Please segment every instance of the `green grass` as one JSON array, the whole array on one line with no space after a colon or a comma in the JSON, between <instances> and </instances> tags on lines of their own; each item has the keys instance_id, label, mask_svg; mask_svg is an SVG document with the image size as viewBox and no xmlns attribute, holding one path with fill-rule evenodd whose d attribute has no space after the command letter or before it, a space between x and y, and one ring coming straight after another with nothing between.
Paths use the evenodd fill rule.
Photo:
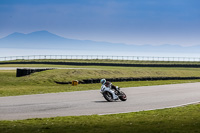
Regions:
<instances>
[{"instance_id":1,"label":"green grass","mask_svg":"<svg viewBox=\"0 0 200 133\"><path fill-rule=\"evenodd\" d=\"M123 67L109 67L91 66L86 69L57 69L45 71L34 73L28 76L20 77L16 77L16 70L0 70L0 96L12 96L17 95L38 94L47 93L66 92L73 91L92 90L99 89L101 84L93 84L91 85L81 84L77 86L65 85L60 85L55 83L55 81L64 82L75 80L79 80L94 78L108 78L131 77L189 77L191 76L196 77L200 77L200 68L154 68L130 67L131 68ZM180 81L176 80L170 81L142 81L124 82L112 83L122 87L145 86L166 84L181 83L195 82L199 82L200 80L184 80ZM24 67L37 67L34 65L28 65ZM53 65L53 67L62 67L59 65ZM67 68L73 66L63 66ZM18 65L18 67L22 67L22 65ZM43 67L43 65L39 65L39 67ZM52 67L52 64L47 66ZM0 66L5 67L4 65L0 65ZM11 64L10 67L14 67ZM86 66L81 68L87 68Z\"/></svg>"},{"instance_id":2,"label":"green grass","mask_svg":"<svg viewBox=\"0 0 200 133\"><path fill-rule=\"evenodd\" d=\"M118 114L99 116L100 115L84 116L69 116L65 117L45 118L41 119L41 118L23 120L11 121L0 121L0 132L3 133L145 133L196 133L200 132L200 103L195 105L190 105L182 107L173 108L147 111L136 112L123 114Z\"/></svg>"}]
</instances>

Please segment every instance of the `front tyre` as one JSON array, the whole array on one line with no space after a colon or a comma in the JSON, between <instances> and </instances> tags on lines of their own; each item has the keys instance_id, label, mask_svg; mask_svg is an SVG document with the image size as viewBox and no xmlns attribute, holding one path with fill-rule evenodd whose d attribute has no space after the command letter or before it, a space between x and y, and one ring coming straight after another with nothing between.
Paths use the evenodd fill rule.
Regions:
<instances>
[{"instance_id":1,"label":"front tyre","mask_svg":"<svg viewBox=\"0 0 200 133\"><path fill-rule=\"evenodd\" d=\"M126 101L127 99L127 97L125 93L121 91L119 98L121 101Z\"/></svg>"},{"instance_id":2,"label":"front tyre","mask_svg":"<svg viewBox=\"0 0 200 133\"><path fill-rule=\"evenodd\" d=\"M115 101L113 98L111 93L107 91L105 91L104 93L103 91L103 96L108 102L112 102Z\"/></svg>"}]
</instances>

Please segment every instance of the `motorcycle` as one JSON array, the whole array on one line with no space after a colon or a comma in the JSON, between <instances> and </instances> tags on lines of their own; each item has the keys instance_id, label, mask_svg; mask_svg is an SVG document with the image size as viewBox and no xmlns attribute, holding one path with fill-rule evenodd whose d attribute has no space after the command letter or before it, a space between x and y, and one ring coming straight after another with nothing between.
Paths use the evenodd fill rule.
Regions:
<instances>
[{"instance_id":1,"label":"motorcycle","mask_svg":"<svg viewBox=\"0 0 200 133\"><path fill-rule=\"evenodd\" d=\"M126 94L122 91L121 92L120 88L119 88L115 90L111 90L114 91L115 95L119 97L116 99L114 99L112 93L110 91L106 90L102 92L103 97L109 102L111 102L115 101L119 99L122 101L126 101L127 99L127 98Z\"/></svg>"}]
</instances>

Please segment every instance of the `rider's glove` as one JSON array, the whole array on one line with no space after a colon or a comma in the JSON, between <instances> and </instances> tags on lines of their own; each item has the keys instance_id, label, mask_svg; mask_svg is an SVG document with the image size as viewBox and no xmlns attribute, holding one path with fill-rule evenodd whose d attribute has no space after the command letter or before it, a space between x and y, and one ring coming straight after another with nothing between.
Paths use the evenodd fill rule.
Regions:
<instances>
[{"instance_id":1,"label":"rider's glove","mask_svg":"<svg viewBox=\"0 0 200 133\"><path fill-rule=\"evenodd\" d=\"M119 88L120 87L116 86L116 90L119 90Z\"/></svg>"}]
</instances>

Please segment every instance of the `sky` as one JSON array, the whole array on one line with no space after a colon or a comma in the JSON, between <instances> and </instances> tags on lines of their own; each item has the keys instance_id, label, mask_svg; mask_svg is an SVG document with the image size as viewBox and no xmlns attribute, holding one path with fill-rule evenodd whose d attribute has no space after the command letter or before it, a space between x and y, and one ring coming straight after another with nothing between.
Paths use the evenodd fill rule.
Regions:
<instances>
[{"instance_id":1,"label":"sky","mask_svg":"<svg viewBox=\"0 0 200 133\"><path fill-rule=\"evenodd\" d=\"M143 45L149 44L152 45L161 45L166 44L186 46L200 45L200 0L0 0L0 39L14 32L29 33L36 31L45 30L63 37L68 38L84 40L89 40L128 44Z\"/></svg>"}]
</instances>

